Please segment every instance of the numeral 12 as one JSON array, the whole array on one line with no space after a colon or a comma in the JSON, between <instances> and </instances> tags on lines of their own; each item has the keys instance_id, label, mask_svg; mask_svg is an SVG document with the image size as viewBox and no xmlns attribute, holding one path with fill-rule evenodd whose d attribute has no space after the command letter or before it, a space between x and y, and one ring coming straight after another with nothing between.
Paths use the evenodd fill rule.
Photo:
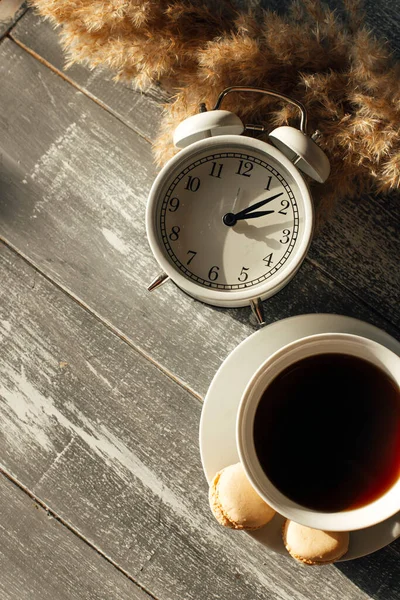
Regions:
<instances>
[{"instance_id":1,"label":"numeral 12","mask_svg":"<svg viewBox=\"0 0 400 600\"><path fill-rule=\"evenodd\" d=\"M251 177L251 171L253 170L253 166L254 166L251 162L240 160L239 162L240 164L238 169L236 173L237 174L247 177Z\"/></svg>"}]
</instances>

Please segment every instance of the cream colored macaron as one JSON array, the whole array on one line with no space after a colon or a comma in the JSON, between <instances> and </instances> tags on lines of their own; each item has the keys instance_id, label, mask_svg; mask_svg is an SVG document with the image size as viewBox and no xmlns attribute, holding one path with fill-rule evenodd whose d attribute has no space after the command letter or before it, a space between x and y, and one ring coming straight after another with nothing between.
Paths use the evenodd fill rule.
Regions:
<instances>
[{"instance_id":1,"label":"cream colored macaron","mask_svg":"<svg viewBox=\"0 0 400 600\"><path fill-rule=\"evenodd\" d=\"M292 557L301 562L310 565L321 565L335 562L347 553L349 544L349 532L328 532L314 529L301 525L289 520L286 520L283 527L283 541L286 548Z\"/></svg>"},{"instance_id":2,"label":"cream colored macaron","mask_svg":"<svg viewBox=\"0 0 400 600\"><path fill-rule=\"evenodd\" d=\"M251 485L246 476L241 463L238 463L227 467L216 474L210 486L209 495L210 506L213 513L218 522L226 527L242 530L254 530L262 527L268 523L276 513L256 492Z\"/></svg>"}]
</instances>

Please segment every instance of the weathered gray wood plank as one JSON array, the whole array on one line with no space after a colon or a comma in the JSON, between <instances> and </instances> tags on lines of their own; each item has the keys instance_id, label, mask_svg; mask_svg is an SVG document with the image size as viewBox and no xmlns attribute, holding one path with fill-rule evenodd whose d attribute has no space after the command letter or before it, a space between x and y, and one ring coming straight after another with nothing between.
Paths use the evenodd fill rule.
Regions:
<instances>
[{"instance_id":1,"label":"weathered gray wood plank","mask_svg":"<svg viewBox=\"0 0 400 600\"><path fill-rule=\"evenodd\" d=\"M400 289L400 273L396 266L396 258L400 251L400 202L398 197L391 210L385 210L385 198L376 199L364 198L353 200L343 199L339 201L334 214L311 249L310 257L320 267L366 301L396 322L400 323L400 309L398 301L398 289ZM13 36L57 68L61 69L62 57L55 33L49 30L50 26L30 13L24 17L13 31ZM379 34L380 20L379 14L391 15L393 11L385 2L376 4L376 29ZM71 72L72 79L82 86L82 81L88 80L94 76L82 67L77 67L76 74ZM124 107L130 106L123 89L117 94L113 94L111 104L117 97ZM106 91L102 87L97 90L95 95L106 105L110 104ZM158 116L154 112L152 103L148 102L149 118L153 128ZM142 126L143 119L141 114L134 114L132 124L134 128L135 122ZM371 7L367 5L367 13L371 19L373 12ZM333 2L334 7L341 2ZM119 112L125 113L122 107ZM272 3L264 2L265 6ZM400 30L399 24L396 31ZM389 271L391 276L386 276Z\"/></svg>"},{"instance_id":2,"label":"weathered gray wood plank","mask_svg":"<svg viewBox=\"0 0 400 600\"><path fill-rule=\"evenodd\" d=\"M153 140L157 134L162 108L162 103L167 100L167 95L159 87L153 87L145 93L135 90L126 83L113 81L113 74L104 69L91 70L81 65L75 65L65 70L66 59L59 42L58 31L53 28L49 21L45 20L37 15L34 10L30 10L19 22L11 33L11 37L34 53L71 81L86 94L93 98L113 114L122 120L130 127L149 140Z\"/></svg>"},{"instance_id":3,"label":"weathered gray wood plank","mask_svg":"<svg viewBox=\"0 0 400 600\"><path fill-rule=\"evenodd\" d=\"M363 5L364 5L368 24L371 29L381 38L387 39L396 56L400 59L400 25L398 17L400 9L400 0L364 0Z\"/></svg>"},{"instance_id":4,"label":"weathered gray wood plank","mask_svg":"<svg viewBox=\"0 0 400 600\"><path fill-rule=\"evenodd\" d=\"M1 0L0 5L0 39L6 35L14 25L28 9L27 3L22 0Z\"/></svg>"},{"instance_id":5,"label":"weathered gray wood plank","mask_svg":"<svg viewBox=\"0 0 400 600\"><path fill-rule=\"evenodd\" d=\"M400 540L398 540L385 550L357 560L338 564L337 568L357 585L362 590L369 594L375 600L398 600L400 596L399 551L400 553Z\"/></svg>"},{"instance_id":6,"label":"weathered gray wood plank","mask_svg":"<svg viewBox=\"0 0 400 600\"><path fill-rule=\"evenodd\" d=\"M324 229L311 246L309 257L330 275L338 280L351 290L357 289L357 295L361 298L365 298L369 305L374 306L393 323L400 326L400 271L399 267L400 245L400 195L395 203L389 199L386 206L384 197L365 196L361 198L341 200L337 203L333 217L326 224Z\"/></svg>"},{"instance_id":7,"label":"weathered gray wood plank","mask_svg":"<svg viewBox=\"0 0 400 600\"><path fill-rule=\"evenodd\" d=\"M2 246L0 258L1 301L0 422L0 461L4 469L29 488L59 516L122 568L151 594L162 600L212 600L220 598L291 600L319 600L323 596L335 600L365 600L370 597L366 581L363 590L352 582L351 568L344 574L333 566L320 569L304 569L288 558L267 552L247 535L221 529L209 512L206 485L199 458L197 434L201 405L197 400L168 378L16 255ZM393 564L393 582L399 574L400 565ZM373 586L375 570L372 558L370 576ZM391 551L386 548L377 557Z\"/></svg>"},{"instance_id":8,"label":"weathered gray wood plank","mask_svg":"<svg viewBox=\"0 0 400 600\"><path fill-rule=\"evenodd\" d=\"M228 353L251 332L248 309L217 310L190 299L169 282L152 295L146 291L146 286L158 270L147 243L144 224L146 197L155 174L149 144L9 40L4 40L0 50L0 71L4 84L0 89L0 105L8 108L0 113L2 158L0 166L0 234L43 271L118 330L145 354L198 393L204 394L217 368ZM291 284L276 296L265 303L266 319L270 322L292 315L310 312L337 312L366 319L396 334L397 330L333 282L310 263L305 264Z\"/></svg>"},{"instance_id":9,"label":"weathered gray wood plank","mask_svg":"<svg viewBox=\"0 0 400 600\"><path fill-rule=\"evenodd\" d=\"M0 585L0 598L4 600L151 600L150 596L143 591L84 542L53 518L42 508L0 473L0 566L1 570Z\"/></svg>"}]
</instances>

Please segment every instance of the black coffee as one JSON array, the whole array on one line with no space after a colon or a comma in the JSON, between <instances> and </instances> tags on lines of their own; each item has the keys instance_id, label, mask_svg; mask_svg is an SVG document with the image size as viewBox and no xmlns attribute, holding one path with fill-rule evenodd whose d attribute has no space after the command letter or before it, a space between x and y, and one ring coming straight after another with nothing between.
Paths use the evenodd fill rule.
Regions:
<instances>
[{"instance_id":1,"label":"black coffee","mask_svg":"<svg viewBox=\"0 0 400 600\"><path fill-rule=\"evenodd\" d=\"M394 484L400 476L400 392L396 383L382 371L367 361L344 354L323 354L304 359L289 367L276 377L264 392L257 409L254 422L254 439L257 456L266 475L281 492L294 501L311 509L331 512L351 509L363 506L378 498Z\"/></svg>"}]
</instances>

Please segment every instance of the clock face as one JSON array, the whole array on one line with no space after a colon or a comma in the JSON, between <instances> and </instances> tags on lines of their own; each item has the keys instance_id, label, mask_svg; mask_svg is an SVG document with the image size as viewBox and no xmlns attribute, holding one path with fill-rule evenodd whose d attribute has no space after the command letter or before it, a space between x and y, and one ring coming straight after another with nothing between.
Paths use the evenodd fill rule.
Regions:
<instances>
[{"instance_id":1,"label":"clock face","mask_svg":"<svg viewBox=\"0 0 400 600\"><path fill-rule=\"evenodd\" d=\"M193 151L189 146L184 156L176 155L174 167L166 170L157 191L156 208L154 214L157 244L166 262L187 281L206 289L227 295L243 291L247 297L266 296L265 290L276 287L276 280L296 270L304 255L305 230L311 235L311 222L305 227L306 216L304 190L299 187L299 176L295 168L287 169L287 160L282 164L279 151L262 142L240 138L241 144L215 139L198 143ZM312 220L312 213L308 210L308 221ZM264 288L264 293L257 294L258 288ZM224 136L225 140L237 136Z\"/></svg>"}]
</instances>

